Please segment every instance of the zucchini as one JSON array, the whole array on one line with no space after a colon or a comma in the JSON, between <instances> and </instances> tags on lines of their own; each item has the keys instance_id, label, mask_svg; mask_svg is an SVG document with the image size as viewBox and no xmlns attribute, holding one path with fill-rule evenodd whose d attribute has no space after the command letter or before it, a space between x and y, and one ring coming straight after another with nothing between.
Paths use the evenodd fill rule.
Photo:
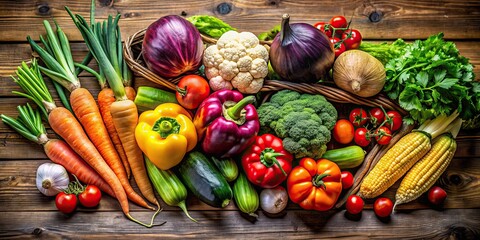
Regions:
<instances>
[{"instance_id":1,"label":"zucchini","mask_svg":"<svg viewBox=\"0 0 480 240\"><path fill-rule=\"evenodd\" d=\"M134 102L137 106L138 110L141 112L155 109L159 105L163 103L178 103L176 99L175 93L156 88L145 86L140 86L137 91L136 98L135 96Z\"/></svg>"},{"instance_id":2,"label":"zucchini","mask_svg":"<svg viewBox=\"0 0 480 240\"><path fill-rule=\"evenodd\" d=\"M183 211L190 220L198 222L190 216L186 207L187 189L173 171L169 170L164 170L158 169L145 155L145 162L148 176L157 192L165 203L170 206L176 206L182 209Z\"/></svg>"},{"instance_id":3,"label":"zucchini","mask_svg":"<svg viewBox=\"0 0 480 240\"><path fill-rule=\"evenodd\" d=\"M239 210L249 215L257 218L259 216L255 212L258 208L260 203L259 196L257 192L253 186L248 180L244 173L240 173L237 179L234 184L233 188L234 198L237 206Z\"/></svg>"},{"instance_id":4,"label":"zucchini","mask_svg":"<svg viewBox=\"0 0 480 240\"><path fill-rule=\"evenodd\" d=\"M232 182L237 178L239 171L238 172L238 167L235 160L233 158L229 158L219 159L215 157L212 157L212 161L218 169L228 182Z\"/></svg>"},{"instance_id":5,"label":"zucchini","mask_svg":"<svg viewBox=\"0 0 480 240\"><path fill-rule=\"evenodd\" d=\"M230 187L227 181L211 162L203 153L196 151L189 153L185 159L179 164L178 169L181 178L189 190L203 202L213 207L223 208L228 205L233 197L232 189Z\"/></svg>"},{"instance_id":6,"label":"zucchini","mask_svg":"<svg viewBox=\"0 0 480 240\"><path fill-rule=\"evenodd\" d=\"M338 165L341 170L345 169L354 168L362 164L364 160L365 156L365 151L361 147L356 145L351 145L353 146L349 146L342 148L329 150L325 152L321 157L330 160L334 162Z\"/></svg>"}]
</instances>

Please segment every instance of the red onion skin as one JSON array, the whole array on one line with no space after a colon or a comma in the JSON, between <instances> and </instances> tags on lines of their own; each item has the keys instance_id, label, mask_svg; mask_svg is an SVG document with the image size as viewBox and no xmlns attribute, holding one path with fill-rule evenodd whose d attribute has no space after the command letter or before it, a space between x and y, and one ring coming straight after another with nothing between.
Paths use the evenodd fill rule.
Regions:
<instances>
[{"instance_id":1,"label":"red onion skin","mask_svg":"<svg viewBox=\"0 0 480 240\"><path fill-rule=\"evenodd\" d=\"M180 16L174 15L168 15L157 20L148 27L145 34L142 46L142 54L148 68L155 73L164 78L174 78L186 73L192 73L198 70L202 63L204 46L199 32L192 24Z\"/></svg>"},{"instance_id":2,"label":"red onion skin","mask_svg":"<svg viewBox=\"0 0 480 240\"><path fill-rule=\"evenodd\" d=\"M282 30L274 39L271 46L269 55L272 67L282 80L293 82L303 82L312 83L316 82L320 79L325 79L334 62L335 57L333 45L325 34L311 25L304 23L298 23L288 24L288 15L282 19Z\"/></svg>"}]
</instances>

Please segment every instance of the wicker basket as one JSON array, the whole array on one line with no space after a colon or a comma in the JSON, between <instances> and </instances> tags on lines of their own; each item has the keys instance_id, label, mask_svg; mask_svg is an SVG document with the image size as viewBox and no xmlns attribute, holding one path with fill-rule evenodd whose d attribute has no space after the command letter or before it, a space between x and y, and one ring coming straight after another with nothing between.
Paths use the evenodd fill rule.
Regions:
<instances>
[{"instance_id":1,"label":"wicker basket","mask_svg":"<svg viewBox=\"0 0 480 240\"><path fill-rule=\"evenodd\" d=\"M275 80L265 80L263 88L259 91L264 92L274 92L285 89L288 89L304 93L315 94L320 94L324 96L331 102L370 106L370 107L381 106L386 109L398 110L400 114L405 115L408 113L395 102L391 100L383 94L379 94L371 98L363 98L347 92L333 86L328 86L325 84L297 83ZM146 29L144 29L135 33L125 41L124 49L125 60L134 73L160 85L163 88L174 91L179 80L179 78L173 79L165 79L159 76L148 69L143 61L141 52L142 44ZM217 43L215 39L202 35L202 39L204 43L211 44ZM263 44L269 45L269 42L263 42Z\"/></svg>"}]
</instances>

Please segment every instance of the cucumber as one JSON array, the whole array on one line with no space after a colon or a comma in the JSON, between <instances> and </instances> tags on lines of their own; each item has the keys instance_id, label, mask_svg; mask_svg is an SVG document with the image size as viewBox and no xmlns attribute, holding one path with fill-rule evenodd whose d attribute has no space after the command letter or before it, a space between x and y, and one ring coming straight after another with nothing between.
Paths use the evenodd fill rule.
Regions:
<instances>
[{"instance_id":1,"label":"cucumber","mask_svg":"<svg viewBox=\"0 0 480 240\"><path fill-rule=\"evenodd\" d=\"M222 208L226 207L230 202L233 197L233 193L227 181L208 158L203 153L196 151L189 153L185 159L179 164L178 169L182 180L189 190L203 202L213 207Z\"/></svg>"},{"instance_id":2,"label":"cucumber","mask_svg":"<svg viewBox=\"0 0 480 240\"><path fill-rule=\"evenodd\" d=\"M234 198L237 206L239 210L251 216L258 218L258 215L254 213L256 212L260 204L259 196L257 192L253 186L248 180L244 173L240 173L238 177L233 186Z\"/></svg>"},{"instance_id":3,"label":"cucumber","mask_svg":"<svg viewBox=\"0 0 480 240\"><path fill-rule=\"evenodd\" d=\"M215 157L212 157L212 161L218 169L228 182L233 182L237 177L239 173L237 164L236 163L234 159L232 158L219 159Z\"/></svg>"},{"instance_id":4,"label":"cucumber","mask_svg":"<svg viewBox=\"0 0 480 240\"><path fill-rule=\"evenodd\" d=\"M145 155L145 160L146 168L148 176L157 192L165 203L170 206L177 206L183 210L183 211L190 220L197 222L195 219L190 216L186 207L187 189L173 171L169 170L164 170L158 169Z\"/></svg>"},{"instance_id":5,"label":"cucumber","mask_svg":"<svg viewBox=\"0 0 480 240\"><path fill-rule=\"evenodd\" d=\"M136 96L134 102L137 106L138 110L141 112L155 109L159 105L163 103L178 103L175 96L175 93L156 88L146 86L142 86L138 88Z\"/></svg>"},{"instance_id":6,"label":"cucumber","mask_svg":"<svg viewBox=\"0 0 480 240\"><path fill-rule=\"evenodd\" d=\"M336 163L342 170L345 169L354 168L362 164L364 160L365 156L365 151L359 146L353 145L342 148L336 149L326 151L321 157L332 161Z\"/></svg>"}]
</instances>

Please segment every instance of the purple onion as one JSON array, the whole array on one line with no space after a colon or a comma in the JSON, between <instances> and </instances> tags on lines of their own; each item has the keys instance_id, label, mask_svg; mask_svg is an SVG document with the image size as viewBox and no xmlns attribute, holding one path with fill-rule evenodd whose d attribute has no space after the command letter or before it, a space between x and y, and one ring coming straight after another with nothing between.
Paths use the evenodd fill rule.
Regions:
<instances>
[{"instance_id":1,"label":"purple onion","mask_svg":"<svg viewBox=\"0 0 480 240\"><path fill-rule=\"evenodd\" d=\"M142 45L143 57L149 69L160 76L166 78L174 78L185 73L192 73L198 70L202 63L202 58L204 46L199 32L193 24L181 17L176 15L169 15L161 18L154 22L147 28Z\"/></svg>"},{"instance_id":2,"label":"purple onion","mask_svg":"<svg viewBox=\"0 0 480 240\"><path fill-rule=\"evenodd\" d=\"M320 79L324 79L333 65L335 57L333 45L325 34L316 28L309 24L303 23L297 23L289 24L289 14L284 14L282 18L281 29L272 42L270 50L270 59L272 67L282 80L293 82L316 82Z\"/></svg>"}]
</instances>

